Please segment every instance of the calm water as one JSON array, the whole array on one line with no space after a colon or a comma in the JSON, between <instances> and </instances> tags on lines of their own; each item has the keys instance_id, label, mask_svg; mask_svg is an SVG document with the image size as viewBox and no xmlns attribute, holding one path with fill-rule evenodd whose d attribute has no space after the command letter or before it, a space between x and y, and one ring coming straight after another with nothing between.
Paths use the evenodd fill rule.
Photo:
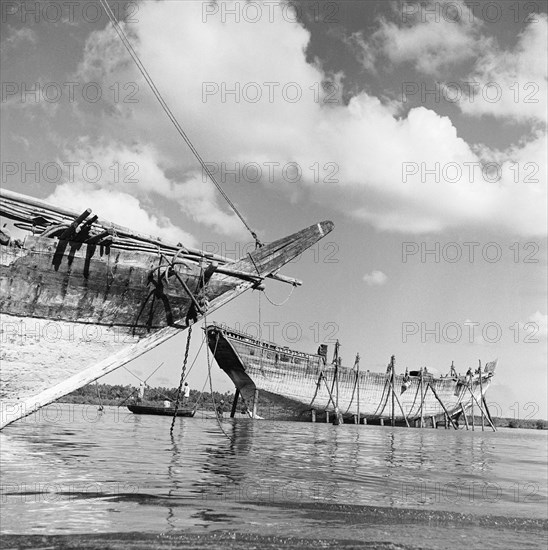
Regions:
<instances>
[{"instance_id":1,"label":"calm water","mask_svg":"<svg viewBox=\"0 0 548 550\"><path fill-rule=\"evenodd\" d=\"M224 420L223 427L231 438L226 438L213 418L178 419L172 439L169 432L171 418L135 415L109 406L99 415L95 406L55 405L1 431L2 534L50 535L86 533L188 533L235 532L255 535L349 541L391 542L401 548L546 548L547 517L547 432L534 430L462 431L259 421L246 419Z\"/></svg>"}]
</instances>

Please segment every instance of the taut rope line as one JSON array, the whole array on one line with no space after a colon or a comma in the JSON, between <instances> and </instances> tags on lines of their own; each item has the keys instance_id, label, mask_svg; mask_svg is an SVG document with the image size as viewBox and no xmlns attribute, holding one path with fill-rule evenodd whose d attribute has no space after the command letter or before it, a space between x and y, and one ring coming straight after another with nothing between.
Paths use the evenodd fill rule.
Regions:
<instances>
[{"instance_id":1,"label":"taut rope line","mask_svg":"<svg viewBox=\"0 0 548 550\"><path fill-rule=\"evenodd\" d=\"M100 0L101 4L105 10L114 28L136 65L166 114L178 132L202 167L204 171L217 188L219 192L242 222L254 239L257 246L263 246L257 235L250 227L228 196L224 191L182 127L164 99L147 70L141 61L138 55L133 48L124 30L120 25L114 14L110 8L106 0Z\"/></svg>"}]
</instances>

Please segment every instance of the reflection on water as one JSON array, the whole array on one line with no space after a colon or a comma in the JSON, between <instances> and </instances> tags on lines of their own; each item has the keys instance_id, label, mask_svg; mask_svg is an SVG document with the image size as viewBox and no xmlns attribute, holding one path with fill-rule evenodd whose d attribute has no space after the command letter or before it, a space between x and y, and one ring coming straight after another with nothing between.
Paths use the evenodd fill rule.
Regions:
<instances>
[{"instance_id":1,"label":"reflection on water","mask_svg":"<svg viewBox=\"0 0 548 550\"><path fill-rule=\"evenodd\" d=\"M55 422L49 422L43 413L11 426L0 433L3 513L2 530L6 533L38 533L135 531L164 531L193 528L262 528L293 530L315 532L326 522L310 517L311 506L372 507L404 513L405 509L514 518L546 519L547 490L546 469L546 432L527 430L500 430L496 433L368 426L273 422L236 419L223 423L230 440L221 433L213 419L179 418L172 437L169 432L170 418L136 415L108 406L102 414L93 415L82 406L64 405Z\"/></svg>"}]
</instances>

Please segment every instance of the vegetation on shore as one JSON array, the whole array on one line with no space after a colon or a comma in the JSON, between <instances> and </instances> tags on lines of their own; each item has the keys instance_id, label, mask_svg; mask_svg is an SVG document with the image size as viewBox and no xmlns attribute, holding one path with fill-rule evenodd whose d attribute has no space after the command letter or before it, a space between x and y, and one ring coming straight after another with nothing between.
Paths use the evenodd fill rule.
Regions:
<instances>
[{"instance_id":1,"label":"vegetation on shore","mask_svg":"<svg viewBox=\"0 0 548 550\"><path fill-rule=\"evenodd\" d=\"M89 384L57 400L65 403L103 405L119 406L131 403L133 397L138 398L139 388L129 385ZM193 407L197 404L201 410L214 410L213 400L219 409L221 401L220 410L229 411L234 397L234 392L221 393L214 391L212 400L210 392L201 392L191 388L188 406ZM296 412L288 408L282 397L279 399L271 394L261 393L259 413L266 418L270 416L280 418L297 419ZM540 429L548 429L548 421L540 419L522 419L493 417L493 422L496 427ZM178 388L156 387L146 387L144 400L148 404L162 406L165 399L175 403ZM475 426L481 426L481 416L475 416ZM264 414L267 410L271 414Z\"/></svg>"},{"instance_id":2,"label":"vegetation on shore","mask_svg":"<svg viewBox=\"0 0 548 550\"><path fill-rule=\"evenodd\" d=\"M139 388L129 385L90 384L74 391L58 400L58 402L77 404L84 404L117 406L131 404L139 395ZM143 401L147 404L161 406L166 399L175 404L177 393L177 388L156 387L154 388L147 386ZM210 392L201 392L191 388L188 406L193 407L197 404L201 410L215 410ZM232 402L234 394L230 392L221 393L214 391L213 398L218 409L220 402L224 402L223 410L228 410Z\"/></svg>"}]
</instances>

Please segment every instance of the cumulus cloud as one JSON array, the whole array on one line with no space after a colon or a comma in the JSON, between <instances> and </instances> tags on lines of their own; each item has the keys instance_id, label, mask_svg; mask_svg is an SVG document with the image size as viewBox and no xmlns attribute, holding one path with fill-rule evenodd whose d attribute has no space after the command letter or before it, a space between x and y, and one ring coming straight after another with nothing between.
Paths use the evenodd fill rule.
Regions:
<instances>
[{"instance_id":1,"label":"cumulus cloud","mask_svg":"<svg viewBox=\"0 0 548 550\"><path fill-rule=\"evenodd\" d=\"M296 163L303 171L298 183L284 186L280 169L273 174L280 193L309 198L383 230L425 232L440 231L448 227L477 226L505 229L515 234L537 235L546 233L546 191L545 130L503 152L469 145L459 135L451 120L423 107L413 109L403 118L393 106L364 91L346 103L329 103L321 84L327 78L320 65L308 63L304 54L311 34L298 23L290 23L276 12L272 20L265 17L256 23L223 21L220 15L204 21L200 2L149 2L142 4L139 21L131 30L140 56L205 160L234 166L238 163L279 164ZM107 87L114 82L140 82L139 103L114 116L106 107L101 129L116 142L127 142L127 136L154 154L156 164L166 173L179 172L178 183L160 178L153 185L165 188L191 216L220 230L233 230L232 220L214 208L212 189L196 176L196 161L188 154L132 66L116 60L123 55L114 44L111 29L93 36L93 47L87 48L82 70L102 63L104 47L107 60L98 70ZM523 176L516 182L512 162L532 163L538 168L535 180L524 186ZM493 180L482 176L482 165L495 159L500 165L500 178ZM461 23L459 29L467 37L477 31ZM268 170L264 169L262 181L273 187ZM429 41L416 37L411 42L424 45ZM449 63L450 51L439 59ZM439 31L428 29L431 39ZM296 186L303 194L295 195Z\"/></svg>"},{"instance_id":2,"label":"cumulus cloud","mask_svg":"<svg viewBox=\"0 0 548 550\"><path fill-rule=\"evenodd\" d=\"M479 56L473 71L465 81L475 83L466 87L464 97L457 104L466 115L488 115L513 119L521 122L532 120L546 125L548 88L547 84L548 74L548 19L546 14L540 14L526 26L512 50L504 50L495 42Z\"/></svg>"},{"instance_id":3,"label":"cumulus cloud","mask_svg":"<svg viewBox=\"0 0 548 550\"><path fill-rule=\"evenodd\" d=\"M365 281L367 285L372 286L381 286L385 284L387 280L387 277L382 271L374 270L372 272L363 276L363 280Z\"/></svg>"},{"instance_id":4,"label":"cumulus cloud","mask_svg":"<svg viewBox=\"0 0 548 550\"><path fill-rule=\"evenodd\" d=\"M127 205L127 197L133 197L138 200L129 205L135 221L143 222L147 228L159 230L162 235L178 235L177 240L184 238L184 243L190 246L196 239L185 231L178 230L166 219L151 217L145 220L143 208L152 208L154 195L175 203L186 216L211 228L222 234L228 234L243 237L245 233L240 220L233 214L226 213L220 208L218 195L211 182L201 177L198 173L166 175L171 162L150 143L134 143L130 145L119 142L108 141L92 142L87 138L83 138L74 144L71 150L65 151L65 157L80 168L75 171L81 180L75 182L81 194L88 190L98 196L122 197L122 203Z\"/></svg>"},{"instance_id":5,"label":"cumulus cloud","mask_svg":"<svg viewBox=\"0 0 548 550\"><path fill-rule=\"evenodd\" d=\"M446 1L425 2L415 6L419 9L408 9L416 7L410 4L403 8L396 23L383 18L379 20L379 28L366 40L363 35L353 36L351 41L358 47L365 69L373 65L373 60L384 59L395 65L411 62L417 71L431 75L437 75L455 65L472 58L478 50L482 42L479 32L482 26L481 20L475 18L464 2Z\"/></svg>"},{"instance_id":6,"label":"cumulus cloud","mask_svg":"<svg viewBox=\"0 0 548 550\"><path fill-rule=\"evenodd\" d=\"M137 198L129 194L114 189L98 188L86 182L80 181L72 183L65 183L57 186L55 190L46 200L52 203L72 210L83 211L90 207L94 213L116 224L133 229L138 232L161 238L167 242L174 243L180 242L188 246L196 246L196 240L193 236L174 226L170 220L163 216L150 214L141 204Z\"/></svg>"},{"instance_id":7,"label":"cumulus cloud","mask_svg":"<svg viewBox=\"0 0 548 550\"><path fill-rule=\"evenodd\" d=\"M440 91L446 99L457 104L463 113L473 116L488 115L524 122L531 120L546 123L548 89L547 85L548 57L548 19L546 14L535 14L528 22L512 49L503 49L494 36L487 36L484 21L462 0L430 1L419 4L405 4L395 16L393 21L382 18L377 22L378 28L367 37L363 32L354 33L344 39L353 49L364 68L375 72L379 63L388 64L388 68L411 63L418 74L440 77L442 81ZM472 64L471 70L463 67Z\"/></svg>"}]
</instances>

